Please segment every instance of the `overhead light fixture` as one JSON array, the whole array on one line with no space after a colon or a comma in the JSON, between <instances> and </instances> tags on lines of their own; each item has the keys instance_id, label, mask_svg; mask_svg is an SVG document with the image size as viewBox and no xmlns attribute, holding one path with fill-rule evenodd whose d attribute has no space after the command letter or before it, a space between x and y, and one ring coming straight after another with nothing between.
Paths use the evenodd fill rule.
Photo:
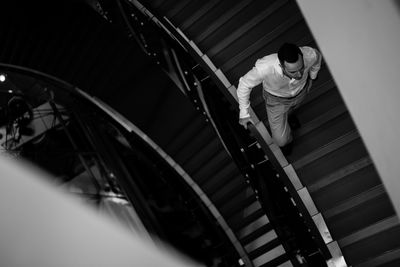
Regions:
<instances>
[{"instance_id":1,"label":"overhead light fixture","mask_svg":"<svg viewBox=\"0 0 400 267\"><path fill-rule=\"evenodd\" d=\"M0 82L4 82L6 79L6 74L2 73L0 75Z\"/></svg>"}]
</instances>

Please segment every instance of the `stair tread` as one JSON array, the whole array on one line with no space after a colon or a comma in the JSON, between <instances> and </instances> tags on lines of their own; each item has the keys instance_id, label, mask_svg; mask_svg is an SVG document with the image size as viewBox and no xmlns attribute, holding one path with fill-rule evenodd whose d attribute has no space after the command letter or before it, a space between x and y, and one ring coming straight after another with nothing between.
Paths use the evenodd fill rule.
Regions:
<instances>
[{"instance_id":1,"label":"stair tread","mask_svg":"<svg viewBox=\"0 0 400 267\"><path fill-rule=\"evenodd\" d=\"M227 203L219 208L220 211L223 216L228 218L229 217L241 210L245 207L252 203L256 200L256 198L254 194L250 194L250 195L244 197L244 196L236 198L236 199L231 202Z\"/></svg>"},{"instance_id":2,"label":"stair tread","mask_svg":"<svg viewBox=\"0 0 400 267\"><path fill-rule=\"evenodd\" d=\"M229 164L230 164L231 161L225 150L220 150L217 154L213 155L202 167L192 172L192 176L196 181L200 177L209 177L216 173L218 171L222 169Z\"/></svg>"},{"instance_id":3,"label":"stair tread","mask_svg":"<svg viewBox=\"0 0 400 267\"><path fill-rule=\"evenodd\" d=\"M201 149L192 154L192 156L187 158L181 163L183 167L188 171L186 172L192 173L204 167L204 165L215 157L219 155L219 152L224 151L223 147L219 139L215 137L215 138L211 139L207 144L200 148Z\"/></svg>"},{"instance_id":4,"label":"stair tread","mask_svg":"<svg viewBox=\"0 0 400 267\"><path fill-rule=\"evenodd\" d=\"M355 126L351 118L347 112L335 117L329 120L321 122L321 125L313 125L313 127L319 127L314 129L310 132L305 135L298 137L295 135L293 143L293 150L291 154L287 158L291 161L295 161L323 146L335 140L348 133L351 129L355 129Z\"/></svg>"},{"instance_id":5,"label":"stair tread","mask_svg":"<svg viewBox=\"0 0 400 267\"><path fill-rule=\"evenodd\" d=\"M400 247L397 247L397 248L386 251L384 253L370 257L355 266L356 267L373 267L377 266L384 267L396 267L400 266Z\"/></svg>"},{"instance_id":6,"label":"stair tread","mask_svg":"<svg viewBox=\"0 0 400 267\"><path fill-rule=\"evenodd\" d=\"M366 257L370 258L375 257L391 249L400 247L400 227L397 216L393 216L385 219L370 226L369 226L339 240L337 241L342 249L343 254L349 264L354 265L365 261Z\"/></svg>"},{"instance_id":7,"label":"stair tread","mask_svg":"<svg viewBox=\"0 0 400 267\"><path fill-rule=\"evenodd\" d=\"M345 177L366 167L371 165L372 161L369 156L367 156L351 163L351 164L347 165L340 169L335 172L325 176L320 179L315 183L308 186L308 188L310 192L314 192L335 182Z\"/></svg>"},{"instance_id":8,"label":"stair tread","mask_svg":"<svg viewBox=\"0 0 400 267\"><path fill-rule=\"evenodd\" d=\"M352 172L342 174L341 172L336 176L332 176L330 181L324 181L325 185L317 188L312 188L312 185L308 187L315 203L317 207L320 211L324 212L355 196L368 191L377 186L381 185L381 180L373 165L368 165Z\"/></svg>"},{"instance_id":9,"label":"stair tread","mask_svg":"<svg viewBox=\"0 0 400 267\"><path fill-rule=\"evenodd\" d=\"M208 2L204 3L204 5L197 9L197 11L193 13L181 23L179 27L184 31L188 28L195 24L197 20L204 16L206 16L208 12L216 6L220 1L221 0L211 0Z\"/></svg>"},{"instance_id":10,"label":"stair tread","mask_svg":"<svg viewBox=\"0 0 400 267\"><path fill-rule=\"evenodd\" d=\"M231 181L222 188L214 193L214 194L210 196L210 197L216 205L220 205L223 203L228 201L234 197L241 192L244 191L251 189L243 180L233 180L235 181Z\"/></svg>"},{"instance_id":11,"label":"stair tread","mask_svg":"<svg viewBox=\"0 0 400 267\"><path fill-rule=\"evenodd\" d=\"M267 223L269 224L264 225L257 229L253 232L241 238L240 241L242 245L245 245L249 243L255 239L263 234L267 233L268 232L273 229L271 224Z\"/></svg>"},{"instance_id":12,"label":"stair tread","mask_svg":"<svg viewBox=\"0 0 400 267\"><path fill-rule=\"evenodd\" d=\"M293 165L295 169L299 169L306 165L327 154L332 152L340 147L345 145L358 138L359 138L359 133L355 130L353 130L344 135L317 149L305 156L297 160L293 163L291 164Z\"/></svg>"},{"instance_id":13,"label":"stair tread","mask_svg":"<svg viewBox=\"0 0 400 267\"><path fill-rule=\"evenodd\" d=\"M209 57L213 57L224 49L237 39L238 37L242 35L248 31L263 20L285 4L288 1L277 1L273 3L269 6L264 8L262 11L255 14L253 16L247 15L250 19L242 25L238 26L232 33L232 31L226 36L219 38L219 42L214 44L206 50Z\"/></svg>"},{"instance_id":14,"label":"stair tread","mask_svg":"<svg viewBox=\"0 0 400 267\"><path fill-rule=\"evenodd\" d=\"M195 41L198 43L202 42L202 41L213 33L238 13L252 2L252 0L244 0L235 5L230 9L228 10L224 10L224 13L220 15L217 19L209 23L209 26L207 27L195 37Z\"/></svg>"},{"instance_id":15,"label":"stair tread","mask_svg":"<svg viewBox=\"0 0 400 267\"><path fill-rule=\"evenodd\" d=\"M296 130L293 134L295 139L296 139L309 133L316 129L325 123L339 116L347 111L346 107L343 105L338 105L310 121L303 125L302 125L300 129Z\"/></svg>"},{"instance_id":16,"label":"stair tread","mask_svg":"<svg viewBox=\"0 0 400 267\"><path fill-rule=\"evenodd\" d=\"M373 224L356 231L338 240L338 244L339 243L341 247L345 247L373 236L382 232L386 230L390 229L394 227L399 226L399 221L396 215L389 217L381 220Z\"/></svg>"},{"instance_id":17,"label":"stair tread","mask_svg":"<svg viewBox=\"0 0 400 267\"><path fill-rule=\"evenodd\" d=\"M386 193L383 187L383 185L378 185L373 188L369 190L344 201L343 202L328 210L323 213L325 218L329 218L337 215L345 211L353 208L363 203Z\"/></svg>"},{"instance_id":18,"label":"stair tread","mask_svg":"<svg viewBox=\"0 0 400 267\"><path fill-rule=\"evenodd\" d=\"M331 217L325 217L326 221L329 226L330 232L335 239L339 239L367 226L388 217L393 216L394 210L392 205L387 195L387 194L372 193L368 200L362 201L362 199L355 203L349 202L346 203L338 209L336 214ZM368 197L368 195L363 195L363 197Z\"/></svg>"},{"instance_id":19,"label":"stair tread","mask_svg":"<svg viewBox=\"0 0 400 267\"><path fill-rule=\"evenodd\" d=\"M202 188L208 192L212 192L216 190L226 182L230 180L231 179L236 179L236 178L240 179L239 171L236 166L232 162L228 162L225 166L221 167L221 169L214 173L208 176L194 176L194 177L198 182Z\"/></svg>"}]
</instances>

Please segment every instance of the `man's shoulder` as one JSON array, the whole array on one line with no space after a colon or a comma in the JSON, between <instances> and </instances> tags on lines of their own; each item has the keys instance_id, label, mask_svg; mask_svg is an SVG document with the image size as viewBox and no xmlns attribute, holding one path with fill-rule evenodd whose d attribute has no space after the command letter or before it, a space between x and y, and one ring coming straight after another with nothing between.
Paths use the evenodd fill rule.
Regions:
<instances>
[{"instance_id":1,"label":"man's shoulder","mask_svg":"<svg viewBox=\"0 0 400 267\"><path fill-rule=\"evenodd\" d=\"M312 58L316 57L316 49L308 46L303 46L301 47L300 48L302 52L303 54L304 59L305 58Z\"/></svg>"},{"instance_id":2,"label":"man's shoulder","mask_svg":"<svg viewBox=\"0 0 400 267\"><path fill-rule=\"evenodd\" d=\"M278 61L277 53L273 53L275 54L272 54L265 56L261 58L256 61L255 66L259 68L267 68L275 66Z\"/></svg>"}]
</instances>

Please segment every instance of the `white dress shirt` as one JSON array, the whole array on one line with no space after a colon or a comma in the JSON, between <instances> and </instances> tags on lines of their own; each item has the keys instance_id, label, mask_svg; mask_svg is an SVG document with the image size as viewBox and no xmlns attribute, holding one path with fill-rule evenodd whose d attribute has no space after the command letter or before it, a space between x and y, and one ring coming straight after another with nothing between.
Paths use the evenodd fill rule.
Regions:
<instances>
[{"instance_id":1,"label":"white dress shirt","mask_svg":"<svg viewBox=\"0 0 400 267\"><path fill-rule=\"evenodd\" d=\"M316 49L305 46L300 48L303 54L304 68L304 72L302 77L300 80L292 79L283 74L278 57L276 53L266 56L256 61L255 66L246 74L240 78L237 90L238 99L240 112L238 117L243 118L251 117L248 111L250 105L250 95L252 88L262 83L264 90L273 95L281 97L292 97L297 95L304 87L308 78L315 79L321 66L321 54Z\"/></svg>"}]
</instances>

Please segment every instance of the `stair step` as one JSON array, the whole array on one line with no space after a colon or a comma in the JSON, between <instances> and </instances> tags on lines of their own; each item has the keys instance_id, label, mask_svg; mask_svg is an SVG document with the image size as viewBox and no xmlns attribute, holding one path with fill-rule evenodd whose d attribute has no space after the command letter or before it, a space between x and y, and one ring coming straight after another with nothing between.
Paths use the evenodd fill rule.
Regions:
<instances>
[{"instance_id":1,"label":"stair step","mask_svg":"<svg viewBox=\"0 0 400 267\"><path fill-rule=\"evenodd\" d=\"M240 210L235 214L234 214L229 217L227 217L227 220L230 224L235 225L239 225L239 227L244 227L247 223L243 224L245 225L241 225L243 220L244 220L248 217L258 212L263 209L262 208L260 202L257 200L254 201L247 206L246 206L241 210Z\"/></svg>"},{"instance_id":2,"label":"stair step","mask_svg":"<svg viewBox=\"0 0 400 267\"><path fill-rule=\"evenodd\" d=\"M194 118L191 122L192 123L185 124L182 130L178 132L172 140L170 140L166 146L166 151L172 156L177 154L186 144L190 142L194 135L198 134L207 127L204 121L198 118Z\"/></svg>"},{"instance_id":3,"label":"stair step","mask_svg":"<svg viewBox=\"0 0 400 267\"><path fill-rule=\"evenodd\" d=\"M356 131L352 131L316 150L296 161L292 164L303 184L308 186L317 182L320 178L330 174L354 161L366 156L367 152L357 132Z\"/></svg>"},{"instance_id":4,"label":"stair step","mask_svg":"<svg viewBox=\"0 0 400 267\"><path fill-rule=\"evenodd\" d=\"M357 131L353 130L331 142L320 148L315 150L307 155L297 160L293 163L294 168L296 169L300 169L325 156L346 145L359 138L359 135Z\"/></svg>"},{"instance_id":5,"label":"stair step","mask_svg":"<svg viewBox=\"0 0 400 267\"><path fill-rule=\"evenodd\" d=\"M287 254L285 254L272 261L271 260L271 264L273 263L274 265L264 265L260 267L276 267L274 266L283 267L294 267L294 266L290 260Z\"/></svg>"},{"instance_id":6,"label":"stair step","mask_svg":"<svg viewBox=\"0 0 400 267\"><path fill-rule=\"evenodd\" d=\"M176 0L167 0L160 6L156 9L160 12L159 13L165 16L171 20L169 21L173 21L172 18L181 12L190 2L191 1L181 1L177 2Z\"/></svg>"},{"instance_id":7,"label":"stair step","mask_svg":"<svg viewBox=\"0 0 400 267\"><path fill-rule=\"evenodd\" d=\"M267 232L262 235L258 237L254 240L244 246L245 250L249 253L250 258L253 259L263 253L255 253L255 251L263 246L265 246L272 241L275 241L273 240L277 239L277 235L275 231L274 230L270 230L272 231ZM278 245L280 243L277 241L273 243ZM269 248L266 250L270 250L270 246Z\"/></svg>"},{"instance_id":8,"label":"stair step","mask_svg":"<svg viewBox=\"0 0 400 267\"><path fill-rule=\"evenodd\" d=\"M256 3L253 5L263 9L261 9L250 17L250 14L246 12L246 19L243 24L238 24L237 21L233 21L229 24L235 24L235 28L228 32L225 33L225 37L220 35L218 42L210 43L209 48L206 53L211 59L223 50L229 49L230 45L234 45L233 42L236 42L238 38L245 36L248 32L253 30L254 27L259 27L267 21L271 21L271 17L275 16L282 18L281 14L278 16L277 10L283 7L287 2L286 0L284 1L276 1L269 5L266 5L266 3L259 5ZM290 11L289 9L285 9L285 11ZM236 19L240 20L240 16ZM227 33L229 34L226 36Z\"/></svg>"},{"instance_id":9,"label":"stair step","mask_svg":"<svg viewBox=\"0 0 400 267\"><path fill-rule=\"evenodd\" d=\"M367 167L372 165L372 160L367 156L355 161L348 165L326 176L321 178L315 183L308 186L308 190L312 193L322 189L323 188L328 186L342 179Z\"/></svg>"},{"instance_id":10,"label":"stair step","mask_svg":"<svg viewBox=\"0 0 400 267\"><path fill-rule=\"evenodd\" d=\"M197 19L200 14L197 12L204 8L204 6L209 4L209 1L195 0L191 0L193 1L182 1L184 2L188 2L187 4L172 16L170 16L171 20L175 25L181 29L183 29L182 27L184 23L191 20L191 19L193 15L193 19Z\"/></svg>"},{"instance_id":11,"label":"stair step","mask_svg":"<svg viewBox=\"0 0 400 267\"><path fill-rule=\"evenodd\" d=\"M187 158L183 161L182 165L185 170L189 173L193 173L200 169L202 169L204 165L215 157L218 156L219 152L223 150L224 149L220 141L217 137L215 137L197 151L189 158Z\"/></svg>"},{"instance_id":12,"label":"stair step","mask_svg":"<svg viewBox=\"0 0 400 267\"><path fill-rule=\"evenodd\" d=\"M224 168L226 166L231 163L231 159L228 155L225 150L220 150L220 151L206 162L201 168L196 171L192 172L192 176L197 182L199 179L199 177L209 177L213 175L217 172Z\"/></svg>"},{"instance_id":13,"label":"stair step","mask_svg":"<svg viewBox=\"0 0 400 267\"><path fill-rule=\"evenodd\" d=\"M232 162L228 162L224 167L221 167L221 169L214 173L210 176L206 176L202 177L198 176L194 176L194 177L198 182L201 186L205 192L212 193L219 189L222 186L228 182L232 179L242 179L237 168Z\"/></svg>"},{"instance_id":14,"label":"stair step","mask_svg":"<svg viewBox=\"0 0 400 267\"><path fill-rule=\"evenodd\" d=\"M310 121L303 125L303 122L301 122L302 126L297 130L293 133L295 139L298 140L299 138L304 136L315 130L320 127L324 124L334 119L347 112L346 106L342 105L338 105Z\"/></svg>"},{"instance_id":15,"label":"stair step","mask_svg":"<svg viewBox=\"0 0 400 267\"><path fill-rule=\"evenodd\" d=\"M219 10L213 14L209 14L209 19L206 24L205 22L202 28L195 32L197 33L193 39L197 44L199 44L212 35L219 29L223 27L227 23L234 17L236 17L240 12L248 7L254 0L243 0L232 6L232 2L229 1L225 2L230 4L221 6Z\"/></svg>"},{"instance_id":16,"label":"stair step","mask_svg":"<svg viewBox=\"0 0 400 267\"><path fill-rule=\"evenodd\" d=\"M250 252L249 255L250 259L255 259L261 256L267 252L271 251L281 245L279 241L274 233L270 231L265 234L267 237L271 236L269 240L271 240L269 242L259 246L258 248ZM261 264L258 264L256 265L261 266ZM280 254L280 252L278 256L282 255ZM275 258L275 257L271 259L269 260L271 260Z\"/></svg>"},{"instance_id":17,"label":"stair step","mask_svg":"<svg viewBox=\"0 0 400 267\"><path fill-rule=\"evenodd\" d=\"M215 138L213 135L213 130L209 127L204 127L197 135L193 136L192 136L191 140L184 144L182 148L178 151L176 155L174 155L175 161L176 161L181 164L194 155L199 150Z\"/></svg>"},{"instance_id":18,"label":"stair step","mask_svg":"<svg viewBox=\"0 0 400 267\"><path fill-rule=\"evenodd\" d=\"M301 122L309 122L313 120L320 114L322 114L340 105L345 105L343 100L339 92L336 87L333 87L333 84L329 83L324 85L324 89L327 91L317 96L314 95L314 99L311 99L313 93L316 94L319 88L314 88L316 89L311 91L309 97L304 98L306 102L296 109L295 113Z\"/></svg>"},{"instance_id":19,"label":"stair step","mask_svg":"<svg viewBox=\"0 0 400 267\"><path fill-rule=\"evenodd\" d=\"M247 183L244 182L244 180L238 179L232 179L221 188L217 191L213 193L210 197L214 203L214 204L219 206L233 198L237 194L244 190L246 190L250 189Z\"/></svg>"},{"instance_id":20,"label":"stair step","mask_svg":"<svg viewBox=\"0 0 400 267\"><path fill-rule=\"evenodd\" d=\"M376 257L384 253L400 246L400 228L397 216L392 216L356 232L337 241L342 249L343 254L347 262L352 265L356 265L365 261L365 257L371 258Z\"/></svg>"},{"instance_id":21,"label":"stair step","mask_svg":"<svg viewBox=\"0 0 400 267\"><path fill-rule=\"evenodd\" d=\"M258 237L272 230L273 229L271 224L267 223L267 224L262 226L256 230L240 239L241 244L245 245L249 243Z\"/></svg>"},{"instance_id":22,"label":"stair step","mask_svg":"<svg viewBox=\"0 0 400 267\"><path fill-rule=\"evenodd\" d=\"M204 17L208 15L208 13L214 9L217 5L221 3L221 0L211 0L208 2L204 3L204 5L200 7L198 7L196 11L190 14L189 15L179 26L182 31L186 32L188 28L192 26L199 20Z\"/></svg>"},{"instance_id":23,"label":"stair step","mask_svg":"<svg viewBox=\"0 0 400 267\"><path fill-rule=\"evenodd\" d=\"M211 58L225 49L228 49L231 44L248 31L251 31L259 22L264 20L275 10L285 3L286 1L280 4L275 2L270 2L258 0L253 0L244 9L242 5L241 11L236 13L234 19L228 20L212 33L200 42L199 45L207 55Z\"/></svg>"},{"instance_id":24,"label":"stair step","mask_svg":"<svg viewBox=\"0 0 400 267\"><path fill-rule=\"evenodd\" d=\"M152 0L150 4L151 4L151 7L156 9L158 8L168 0Z\"/></svg>"},{"instance_id":25,"label":"stair step","mask_svg":"<svg viewBox=\"0 0 400 267\"><path fill-rule=\"evenodd\" d=\"M374 267L378 266L383 267L396 267L400 266L400 248L397 248L392 250L386 251L382 254L376 257L368 259L369 260L364 261L361 263L356 265L355 267Z\"/></svg>"},{"instance_id":26,"label":"stair step","mask_svg":"<svg viewBox=\"0 0 400 267\"><path fill-rule=\"evenodd\" d=\"M348 165L332 174L322 178L315 184L310 185L308 188L315 203L320 211L325 211L354 196L367 191L372 188L381 184L378 174L375 169L370 160L369 157L367 157Z\"/></svg>"},{"instance_id":27,"label":"stair step","mask_svg":"<svg viewBox=\"0 0 400 267\"><path fill-rule=\"evenodd\" d=\"M317 80L313 81L313 83L309 94L308 95L297 109L298 110L303 108L304 109L310 103L321 97L329 91L333 90L339 92L335 83L332 79L327 68L320 67L323 68L319 71Z\"/></svg>"},{"instance_id":28,"label":"stair step","mask_svg":"<svg viewBox=\"0 0 400 267\"><path fill-rule=\"evenodd\" d=\"M294 137L293 146L293 150L292 154L287 157L290 161L295 161L330 142L337 139L346 134L349 130L355 128L354 124L348 113L344 113L326 122L322 125L305 135L298 138Z\"/></svg>"},{"instance_id":29,"label":"stair step","mask_svg":"<svg viewBox=\"0 0 400 267\"><path fill-rule=\"evenodd\" d=\"M258 230L262 227L265 226L269 224L269 220L267 216L264 213L263 215L249 222L239 230L236 230L236 233L239 239L245 238L246 237Z\"/></svg>"},{"instance_id":30,"label":"stair step","mask_svg":"<svg viewBox=\"0 0 400 267\"><path fill-rule=\"evenodd\" d=\"M288 258L284 249L282 245L280 245L272 249L267 248L269 247L264 248L260 248L261 254L261 255L256 258L252 259L252 261L255 267L268 266L277 266L282 263L288 260Z\"/></svg>"},{"instance_id":31,"label":"stair step","mask_svg":"<svg viewBox=\"0 0 400 267\"><path fill-rule=\"evenodd\" d=\"M243 234L244 230L247 229L253 231L256 229L253 229L254 225L258 223L259 221L263 221L265 219L261 217L266 217L265 213L262 209L258 209L252 213L245 216L242 212L238 212L243 216L241 216L242 220L234 220L234 218L239 218L238 216L234 217L232 217L227 220L233 231L236 232Z\"/></svg>"},{"instance_id":32,"label":"stair step","mask_svg":"<svg viewBox=\"0 0 400 267\"><path fill-rule=\"evenodd\" d=\"M383 185L380 184L369 190L353 197L326 211L323 214L326 219L333 217L345 212L358 206L368 201L370 201L377 197L382 196L385 194L385 189L384 191Z\"/></svg>"},{"instance_id":33,"label":"stair step","mask_svg":"<svg viewBox=\"0 0 400 267\"><path fill-rule=\"evenodd\" d=\"M247 194L241 194L236 197L236 198L220 207L219 208L220 211L223 216L227 218L238 212L246 207L255 201L256 201L256 197L254 193L249 191L249 193Z\"/></svg>"},{"instance_id":34,"label":"stair step","mask_svg":"<svg viewBox=\"0 0 400 267\"><path fill-rule=\"evenodd\" d=\"M328 215L325 218L332 235L335 239L340 239L360 229L364 228L388 217L393 216L394 210L389 198L379 187L375 190L371 190L344 203L328 211Z\"/></svg>"}]
</instances>

